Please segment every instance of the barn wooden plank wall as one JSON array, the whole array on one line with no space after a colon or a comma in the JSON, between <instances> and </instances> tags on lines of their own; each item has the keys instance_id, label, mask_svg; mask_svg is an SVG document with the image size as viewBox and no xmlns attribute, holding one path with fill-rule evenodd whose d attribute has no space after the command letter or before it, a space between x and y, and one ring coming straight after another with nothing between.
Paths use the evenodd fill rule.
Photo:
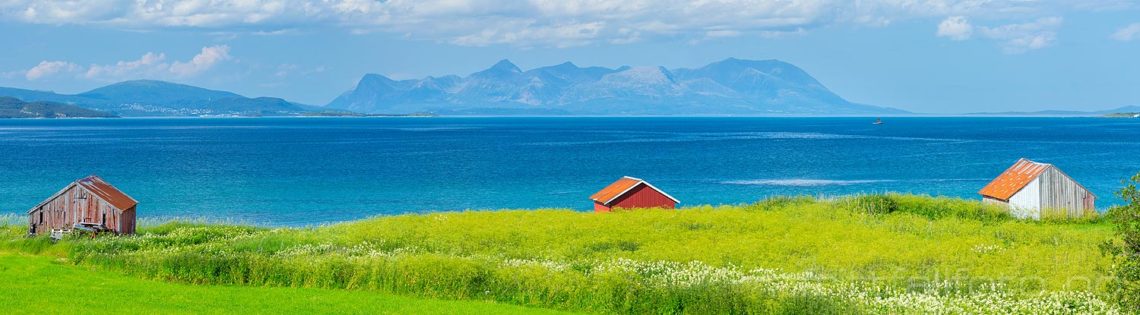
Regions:
<instances>
[{"instance_id":1,"label":"barn wooden plank wall","mask_svg":"<svg viewBox=\"0 0 1140 315\"><path fill-rule=\"evenodd\" d=\"M71 184L61 192L29 212L29 222L37 234L46 233L54 229L71 230L76 223L90 223L101 224L113 231L129 234L134 232L134 207L121 211L82 186Z\"/></svg>"},{"instance_id":2,"label":"barn wooden plank wall","mask_svg":"<svg viewBox=\"0 0 1140 315\"><path fill-rule=\"evenodd\" d=\"M1048 211L1052 215L1062 215L1068 217L1080 217L1087 211L1095 211L1095 196L1068 176L1055 167L1051 167L1039 177L1041 188L1041 207L1043 216Z\"/></svg>"}]
</instances>

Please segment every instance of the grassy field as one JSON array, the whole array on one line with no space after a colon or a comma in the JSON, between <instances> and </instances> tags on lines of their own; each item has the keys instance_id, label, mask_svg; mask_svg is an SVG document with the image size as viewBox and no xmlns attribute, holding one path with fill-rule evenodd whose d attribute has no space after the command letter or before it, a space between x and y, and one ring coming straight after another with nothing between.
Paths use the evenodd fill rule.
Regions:
<instances>
[{"instance_id":1,"label":"grassy field","mask_svg":"<svg viewBox=\"0 0 1140 315\"><path fill-rule=\"evenodd\" d=\"M1004 313L1110 313L1118 311L1104 299L1108 259L1101 256L1097 246L1112 237L1113 227L1093 217L1078 220L1041 222L1014 220L1000 210L973 201L905 195L875 195L823 200L808 198L776 198L749 205L634 211L599 214L554 209L481 211L392 216L306 229L173 223L143 228L138 236L73 239L54 244L44 238L22 239L18 228L8 228L12 238L1 247L20 252L68 256L75 264L124 272L138 277L196 284L344 289L435 298L489 301L566 310L613 313L915 313L941 312Z\"/></svg>"},{"instance_id":2,"label":"grassy field","mask_svg":"<svg viewBox=\"0 0 1140 315\"><path fill-rule=\"evenodd\" d=\"M198 286L146 280L120 275L115 272L98 272L88 267L76 266L48 256L35 256L0 252L0 308L6 314L59 313L172 314L235 313L255 314L312 313L361 314L451 314L460 309L481 314L554 314L559 312L475 301L452 301L421 299L357 291L320 289L219 286Z\"/></svg>"}]
</instances>

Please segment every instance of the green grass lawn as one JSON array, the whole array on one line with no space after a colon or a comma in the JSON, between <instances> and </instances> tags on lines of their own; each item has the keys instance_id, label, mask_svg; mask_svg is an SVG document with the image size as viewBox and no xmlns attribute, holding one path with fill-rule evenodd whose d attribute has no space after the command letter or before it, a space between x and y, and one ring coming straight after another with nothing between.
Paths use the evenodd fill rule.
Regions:
<instances>
[{"instance_id":1,"label":"green grass lawn","mask_svg":"<svg viewBox=\"0 0 1140 315\"><path fill-rule=\"evenodd\" d=\"M1031 221L1013 219L1001 209L975 201L907 195L871 195L835 199L775 198L748 205L691 207L677 210L650 209L598 214L559 209L475 211L388 216L311 228L282 228L174 222L140 229L139 235L127 237L73 238L54 244L45 238L23 239L21 226L7 228L8 240L0 242L0 249L70 258L74 264L115 271L142 278L192 284L325 289L347 289L326 302L303 303L320 311L342 299L376 297L359 291L432 299L495 301L501 303L565 310L607 313L932 313L1107 313L1115 310L1105 295L1109 260L1100 254L1098 245L1113 238L1113 226L1094 217L1071 220ZM425 304L466 310L467 304ZM240 290L230 286L208 290ZM493 304L474 304L470 307L489 307Z\"/></svg>"},{"instance_id":2,"label":"green grass lawn","mask_svg":"<svg viewBox=\"0 0 1140 315\"><path fill-rule=\"evenodd\" d=\"M0 309L6 314L33 313L48 314L74 313L78 314L99 313L132 314L224 313L267 314L299 313L304 314L324 313L347 314L453 314L459 311L478 314L553 314L559 312L486 302L421 299L359 291L300 288L245 287L177 284L125 276L116 271L99 270L60 262L51 257L0 252Z\"/></svg>"}]
</instances>

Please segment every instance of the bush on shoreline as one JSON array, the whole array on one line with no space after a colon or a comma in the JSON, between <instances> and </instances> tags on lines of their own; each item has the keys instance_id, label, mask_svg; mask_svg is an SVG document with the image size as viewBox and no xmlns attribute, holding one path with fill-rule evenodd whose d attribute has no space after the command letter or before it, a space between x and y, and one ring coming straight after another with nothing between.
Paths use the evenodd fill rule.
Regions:
<instances>
[{"instance_id":1,"label":"bush on shoreline","mask_svg":"<svg viewBox=\"0 0 1140 315\"><path fill-rule=\"evenodd\" d=\"M1114 278L1109 289L1114 299L1125 309L1135 311L1140 310L1140 190L1137 186L1140 182L1140 173L1131 178L1117 194L1128 203L1125 205L1112 208L1107 215L1115 226L1117 235L1119 239L1106 242L1101 247L1103 252L1112 258L1112 267L1109 271Z\"/></svg>"}]
</instances>

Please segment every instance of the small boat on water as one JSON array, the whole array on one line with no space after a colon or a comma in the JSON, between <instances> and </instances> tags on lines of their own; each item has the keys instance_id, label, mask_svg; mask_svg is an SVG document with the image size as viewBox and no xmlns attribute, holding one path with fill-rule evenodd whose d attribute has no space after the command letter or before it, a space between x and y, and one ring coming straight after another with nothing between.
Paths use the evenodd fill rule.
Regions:
<instances>
[{"instance_id":1,"label":"small boat on water","mask_svg":"<svg viewBox=\"0 0 1140 315\"><path fill-rule=\"evenodd\" d=\"M877 118L873 123L875 125L882 125L883 123L882 119L881 118Z\"/></svg>"}]
</instances>

